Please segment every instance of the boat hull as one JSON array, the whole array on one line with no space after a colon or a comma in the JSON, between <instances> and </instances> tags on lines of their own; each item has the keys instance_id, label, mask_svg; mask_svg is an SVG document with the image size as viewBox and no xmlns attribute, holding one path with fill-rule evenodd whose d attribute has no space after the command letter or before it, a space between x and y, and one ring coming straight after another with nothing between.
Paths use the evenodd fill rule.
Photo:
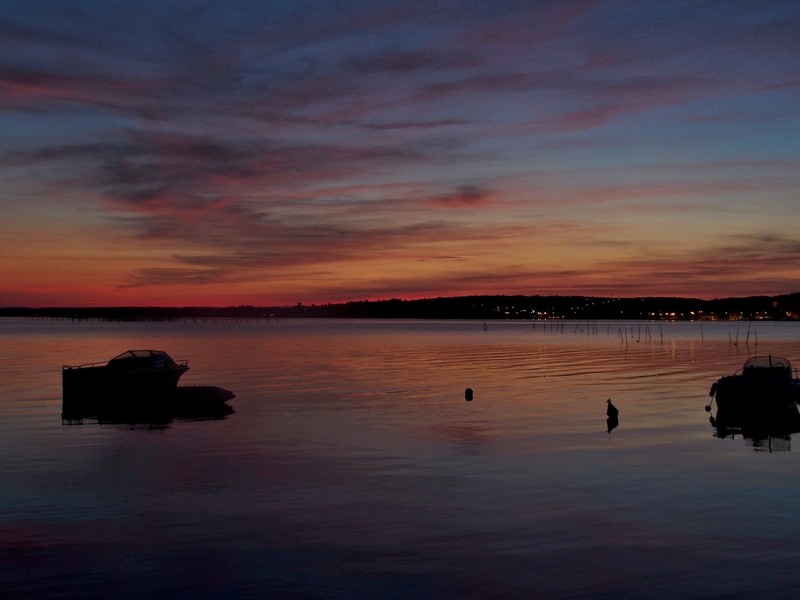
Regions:
<instances>
[{"instance_id":1,"label":"boat hull","mask_svg":"<svg viewBox=\"0 0 800 600\"><path fill-rule=\"evenodd\" d=\"M712 388L712 395L715 399L719 410L735 417L761 416L770 417L779 417L784 414L794 414L797 409L800 388L796 381L769 379L758 380L744 375L731 375L720 378Z\"/></svg>"},{"instance_id":2,"label":"boat hull","mask_svg":"<svg viewBox=\"0 0 800 600\"><path fill-rule=\"evenodd\" d=\"M150 370L136 371L122 371L105 366L66 368L62 371L62 390L64 399L113 397L122 398L140 398L167 394L175 390L182 375L188 370L189 366L176 364L175 366L154 371Z\"/></svg>"}]
</instances>

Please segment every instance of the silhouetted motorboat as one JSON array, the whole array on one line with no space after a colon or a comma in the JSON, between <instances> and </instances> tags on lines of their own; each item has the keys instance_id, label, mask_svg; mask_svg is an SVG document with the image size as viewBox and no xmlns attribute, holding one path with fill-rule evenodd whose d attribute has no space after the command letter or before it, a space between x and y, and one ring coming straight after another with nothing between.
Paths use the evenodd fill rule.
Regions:
<instances>
[{"instance_id":1,"label":"silhouetted motorboat","mask_svg":"<svg viewBox=\"0 0 800 600\"><path fill-rule=\"evenodd\" d=\"M731 375L722 377L712 385L709 394L717 404L716 415L710 415L710 423L720 439L742 436L757 450L786 451L790 449L791 434L800 432L800 413L798 409L798 398L800 394L800 382L793 374L791 364L787 359L771 356L759 356L748 359L740 370ZM712 408L710 403L705 409L710 412Z\"/></svg>"},{"instance_id":2,"label":"silhouetted motorboat","mask_svg":"<svg viewBox=\"0 0 800 600\"><path fill-rule=\"evenodd\" d=\"M709 394L717 403L718 411L726 414L735 419L752 418L781 419L784 415L792 417L797 414L798 397L800 397L800 382L793 373L789 359L770 356L754 356L747 360L741 369L730 375L721 377L711 387ZM705 408L710 411L710 405Z\"/></svg>"},{"instance_id":3,"label":"silhouetted motorboat","mask_svg":"<svg viewBox=\"0 0 800 600\"><path fill-rule=\"evenodd\" d=\"M180 378L189 368L187 361L176 362L166 352L157 350L129 350L107 361L78 365L65 365L62 369L62 383L64 396L78 396L115 394L138 395L145 393L157 394L174 390Z\"/></svg>"},{"instance_id":4,"label":"silhouetted motorboat","mask_svg":"<svg viewBox=\"0 0 800 600\"><path fill-rule=\"evenodd\" d=\"M62 367L63 418L68 419L94 418L116 420L162 421L177 417L200 418L208 416L213 418L234 412L225 403L235 395L228 390L215 386L177 386L179 379L189 368L186 360L175 361L166 352L157 350L129 350L105 362Z\"/></svg>"}]
</instances>

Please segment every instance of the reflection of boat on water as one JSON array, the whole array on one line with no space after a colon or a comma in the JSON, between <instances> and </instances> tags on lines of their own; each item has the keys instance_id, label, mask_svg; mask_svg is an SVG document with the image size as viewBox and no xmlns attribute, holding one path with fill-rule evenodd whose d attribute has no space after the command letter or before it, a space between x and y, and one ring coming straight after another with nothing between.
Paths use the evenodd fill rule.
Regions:
<instances>
[{"instance_id":1,"label":"reflection of boat on water","mask_svg":"<svg viewBox=\"0 0 800 600\"><path fill-rule=\"evenodd\" d=\"M168 423L176 419L195 420L221 419L235 412L226 402L235 396L233 392L217 386L177 386L172 390L162 393L140 396L108 396L104 397L95 395L80 396L74 395L64 396L62 407L62 421L66 424L78 424L86 420L96 420L101 423Z\"/></svg>"},{"instance_id":2,"label":"reflection of boat on water","mask_svg":"<svg viewBox=\"0 0 800 600\"><path fill-rule=\"evenodd\" d=\"M771 452L785 452L791 450L791 435L800 431L800 414L795 407L793 414L786 414L783 419L749 417L751 418L733 417L725 413L722 409L718 408L717 414L710 417L710 422L715 431L714 435L721 439L735 439L737 435L744 439L753 449L758 451L765 450Z\"/></svg>"},{"instance_id":3,"label":"reflection of boat on water","mask_svg":"<svg viewBox=\"0 0 800 600\"><path fill-rule=\"evenodd\" d=\"M63 408L61 417L70 421L92 418L113 421L159 422L176 418L219 418L234 411L225 403L235 396L232 392L216 386L177 386L179 379L189 368L187 361L175 361L166 352L154 350L129 350L105 362L63 367L62 374Z\"/></svg>"},{"instance_id":4,"label":"reflection of boat on water","mask_svg":"<svg viewBox=\"0 0 800 600\"><path fill-rule=\"evenodd\" d=\"M756 450L764 449L789 451L791 434L800 432L800 413L797 408L800 395L800 381L794 376L790 362L786 359L772 356L759 356L748 359L740 370L731 375L722 377L712 385L709 394L717 405L716 415L710 417L711 426L715 428L717 437L722 438L735 437L736 433L749 441ZM712 407L710 403L705 409L711 413Z\"/></svg>"}]
</instances>

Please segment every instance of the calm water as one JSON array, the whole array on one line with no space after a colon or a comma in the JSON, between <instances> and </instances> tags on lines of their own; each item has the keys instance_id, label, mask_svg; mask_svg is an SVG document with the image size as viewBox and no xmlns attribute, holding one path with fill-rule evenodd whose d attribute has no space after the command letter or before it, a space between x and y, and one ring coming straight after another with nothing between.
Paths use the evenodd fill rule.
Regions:
<instances>
[{"instance_id":1,"label":"calm water","mask_svg":"<svg viewBox=\"0 0 800 600\"><path fill-rule=\"evenodd\" d=\"M784 355L800 366L800 324L762 323L498 323L430 322L315 321L211 323L82 323L4 319L0 325L0 595L8 597L403 598L794 597L800 580L800 439L717 437L703 409L711 382L739 368L750 353ZM105 359L129 348L159 348L192 365L182 383L219 385L235 391L235 413L224 419L148 424L61 423L60 365ZM620 426L607 433L605 409L609 396L620 410ZM464 402L465 387L474 388L474 401Z\"/></svg>"}]
</instances>

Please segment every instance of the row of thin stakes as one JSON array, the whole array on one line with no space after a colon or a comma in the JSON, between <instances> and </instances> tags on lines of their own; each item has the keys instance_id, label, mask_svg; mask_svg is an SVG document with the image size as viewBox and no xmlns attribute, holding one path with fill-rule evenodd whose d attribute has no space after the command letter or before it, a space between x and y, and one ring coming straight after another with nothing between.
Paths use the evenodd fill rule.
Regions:
<instances>
[{"instance_id":1,"label":"row of thin stakes","mask_svg":"<svg viewBox=\"0 0 800 600\"><path fill-rule=\"evenodd\" d=\"M618 334L620 339L620 343L628 344L630 339L636 342L640 342L642 338L642 325L640 324L635 331L633 325L629 328L618 328ZM729 344L734 345L738 345L739 341L739 327L737 326L735 338L728 331ZM645 342L653 340L649 325L644 325L644 338ZM751 321L748 326L745 342L746 345L749 345L752 323ZM758 338L756 329L752 329L755 345L758 346ZM663 327L659 326L660 342L664 343ZM704 342L704 332L702 324L700 326L700 334L701 342Z\"/></svg>"},{"instance_id":2,"label":"row of thin stakes","mask_svg":"<svg viewBox=\"0 0 800 600\"><path fill-rule=\"evenodd\" d=\"M645 343L654 339L649 325L636 324L629 327L618 327L617 333L621 343L627 345L630 341L639 342L644 338ZM574 327L567 328L567 332L571 328L573 333L581 333L585 331L589 335L600 335L600 323L591 321L575 323ZM564 333L566 321L553 320L544 324L545 331ZM758 343L757 331L752 326L752 321L748 321L745 344L749 345L751 333L753 334L756 347ZM730 345L739 345L739 327L737 326L735 337L728 332L729 341ZM660 343L664 342L663 326L659 326ZM700 327L700 334L701 342L704 341L704 330L701 322ZM607 335L611 336L611 325L607 324ZM484 323L484 330L488 330L488 325ZM537 325L535 320L533 326L534 331Z\"/></svg>"}]
</instances>

